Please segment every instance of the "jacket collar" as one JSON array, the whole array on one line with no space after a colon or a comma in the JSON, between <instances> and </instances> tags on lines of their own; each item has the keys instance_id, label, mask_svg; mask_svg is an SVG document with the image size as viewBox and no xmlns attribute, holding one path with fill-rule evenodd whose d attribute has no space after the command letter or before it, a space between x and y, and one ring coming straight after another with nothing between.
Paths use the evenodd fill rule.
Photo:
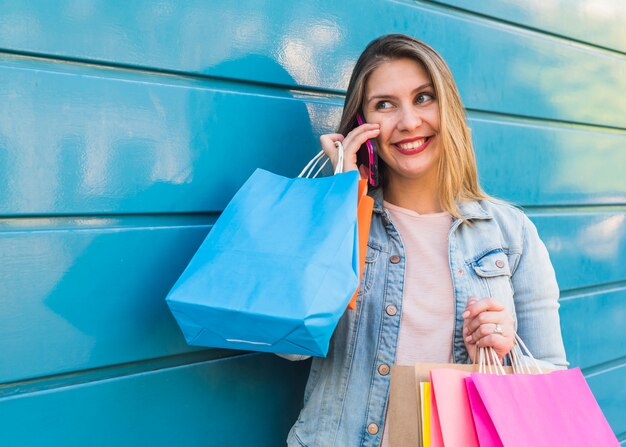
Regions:
<instances>
[{"instance_id":1,"label":"jacket collar","mask_svg":"<svg viewBox=\"0 0 626 447\"><path fill-rule=\"evenodd\" d=\"M465 220L482 219L492 219L493 217L488 211L484 209L480 202L475 200L457 201L457 205L461 214ZM381 214L383 214L383 189L379 187L369 191L369 195L374 199L374 212Z\"/></svg>"}]
</instances>

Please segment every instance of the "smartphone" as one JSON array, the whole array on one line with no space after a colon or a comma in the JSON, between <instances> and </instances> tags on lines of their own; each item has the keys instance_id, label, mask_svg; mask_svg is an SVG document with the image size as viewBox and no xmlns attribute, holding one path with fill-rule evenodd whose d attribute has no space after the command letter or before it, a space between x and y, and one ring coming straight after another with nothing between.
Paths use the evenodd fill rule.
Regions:
<instances>
[{"instance_id":1,"label":"smartphone","mask_svg":"<svg viewBox=\"0 0 626 447\"><path fill-rule=\"evenodd\" d=\"M368 179L371 186L375 187L379 185L378 162L377 146L374 139L369 139L357 152L357 165L365 165L368 169ZM365 123L365 122L361 114L357 114L355 127L357 127Z\"/></svg>"}]
</instances>

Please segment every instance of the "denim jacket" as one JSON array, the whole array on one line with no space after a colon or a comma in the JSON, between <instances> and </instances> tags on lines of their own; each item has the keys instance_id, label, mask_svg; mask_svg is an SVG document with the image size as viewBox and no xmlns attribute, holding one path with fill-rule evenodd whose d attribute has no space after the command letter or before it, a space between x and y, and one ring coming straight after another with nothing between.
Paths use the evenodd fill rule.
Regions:
<instances>
[{"instance_id":1,"label":"denim jacket","mask_svg":"<svg viewBox=\"0 0 626 447\"><path fill-rule=\"evenodd\" d=\"M402 310L405 259L402 241L383 206L382 189L371 192L375 200L365 266L360 285L356 310L345 312L333 336L327 357L313 359L304 397L304 407L289 434L288 445L299 447L337 447L376 446L381 444L390 379L388 366L394 364ZM518 333L534 356L557 367L567 367L560 328L558 310L559 291L548 253L531 221L519 210L509 205L485 200L458 203L461 213L467 221L453 219L449 232L449 258L455 302L455 327L453 337L453 359L455 363L470 363L462 335L463 319L461 315L469 297L492 297L501 301L514 315Z\"/></svg>"}]
</instances>

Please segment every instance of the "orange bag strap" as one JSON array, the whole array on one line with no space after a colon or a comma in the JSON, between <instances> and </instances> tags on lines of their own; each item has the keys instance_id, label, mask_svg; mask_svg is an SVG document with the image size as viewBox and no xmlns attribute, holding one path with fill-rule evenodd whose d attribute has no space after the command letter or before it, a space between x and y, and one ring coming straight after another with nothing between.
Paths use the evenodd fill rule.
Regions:
<instances>
[{"instance_id":1,"label":"orange bag strap","mask_svg":"<svg viewBox=\"0 0 626 447\"><path fill-rule=\"evenodd\" d=\"M359 284L360 284L365 266L367 251L367 245L368 241L372 215L375 200L367 195L368 185L367 179L363 180L359 180L358 193L359 198L357 210L358 230L359 260L360 271L359 278ZM356 301L358 294L358 286L357 289L353 295L348 305L348 309L352 310L356 309Z\"/></svg>"}]
</instances>

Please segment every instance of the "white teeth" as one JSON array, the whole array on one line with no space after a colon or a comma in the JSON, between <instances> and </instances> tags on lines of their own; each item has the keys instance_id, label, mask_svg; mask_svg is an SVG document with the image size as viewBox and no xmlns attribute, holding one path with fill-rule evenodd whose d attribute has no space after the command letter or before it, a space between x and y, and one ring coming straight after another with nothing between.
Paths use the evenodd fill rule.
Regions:
<instances>
[{"instance_id":1,"label":"white teeth","mask_svg":"<svg viewBox=\"0 0 626 447\"><path fill-rule=\"evenodd\" d=\"M410 150L415 149L419 147L425 143L426 138L424 138L408 143L402 144L398 144L397 146L404 150Z\"/></svg>"}]
</instances>

